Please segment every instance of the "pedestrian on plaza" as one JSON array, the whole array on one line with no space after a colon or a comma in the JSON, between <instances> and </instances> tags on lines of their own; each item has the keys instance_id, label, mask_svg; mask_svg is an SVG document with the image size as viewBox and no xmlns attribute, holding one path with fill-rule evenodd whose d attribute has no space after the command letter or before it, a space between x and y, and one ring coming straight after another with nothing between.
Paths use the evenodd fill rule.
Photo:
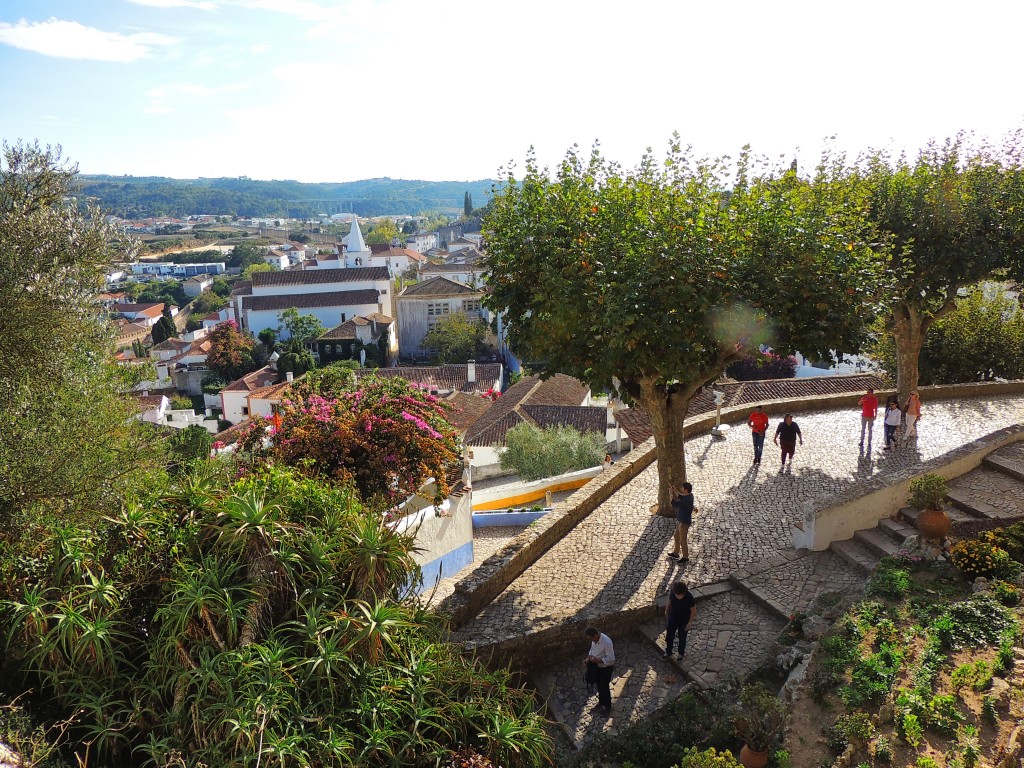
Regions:
<instances>
[{"instance_id":1,"label":"pedestrian on plaza","mask_svg":"<svg viewBox=\"0 0 1024 768\"><path fill-rule=\"evenodd\" d=\"M779 423L775 434L774 441L775 445L781 445L781 455L782 467L780 467L780 472L785 466L788 454L791 467L793 458L795 454L795 448L798 440L802 447L802 434L798 424L793 419L792 414L786 413L783 422Z\"/></svg>"},{"instance_id":2,"label":"pedestrian on plaza","mask_svg":"<svg viewBox=\"0 0 1024 768\"><path fill-rule=\"evenodd\" d=\"M885 443L884 449L887 450L897 445L897 434L902 421L902 412L896 395L891 395L887 400L884 419Z\"/></svg>"},{"instance_id":3,"label":"pedestrian on plaza","mask_svg":"<svg viewBox=\"0 0 1024 768\"><path fill-rule=\"evenodd\" d=\"M602 633L596 627L590 626L585 629L585 635L591 642L591 647L585 661L588 671L587 677L589 680L593 671L598 694L598 708L605 714L610 713L611 701L610 683L614 667L615 659L613 643L608 636Z\"/></svg>"},{"instance_id":4,"label":"pedestrian on plaza","mask_svg":"<svg viewBox=\"0 0 1024 768\"><path fill-rule=\"evenodd\" d=\"M879 404L873 389L869 388L864 396L857 402L861 409L861 427L860 446L864 446L865 432L867 432L869 446L871 445L873 434L873 427L876 419Z\"/></svg>"},{"instance_id":5,"label":"pedestrian on plaza","mask_svg":"<svg viewBox=\"0 0 1024 768\"><path fill-rule=\"evenodd\" d=\"M916 423L920 420L921 414L921 403L918 391L915 390L911 392L904 408L906 420L906 427L903 439L905 444L912 437L916 437Z\"/></svg>"},{"instance_id":6,"label":"pedestrian on plaza","mask_svg":"<svg viewBox=\"0 0 1024 768\"><path fill-rule=\"evenodd\" d=\"M611 455L606 453L605 457L602 464L602 469L604 470L609 468L615 463Z\"/></svg>"},{"instance_id":7,"label":"pedestrian on plaza","mask_svg":"<svg viewBox=\"0 0 1024 768\"><path fill-rule=\"evenodd\" d=\"M666 621L666 648L663 654L664 659L671 658L673 644L678 632L678 648L677 659L682 661L686 648L688 631L696 615L695 599L689 591L685 582L680 580L674 583L665 611Z\"/></svg>"},{"instance_id":8,"label":"pedestrian on plaza","mask_svg":"<svg viewBox=\"0 0 1024 768\"><path fill-rule=\"evenodd\" d=\"M689 528L692 523L692 516L694 511L694 498L692 494L692 484L684 481L681 485L681 490L676 489L674 485L670 485L671 504L676 514L676 525L674 533L674 550L669 553L668 557L676 559L681 563L689 562L687 537Z\"/></svg>"},{"instance_id":9,"label":"pedestrian on plaza","mask_svg":"<svg viewBox=\"0 0 1024 768\"><path fill-rule=\"evenodd\" d=\"M754 464L760 464L765 437L769 422L762 406L758 405L748 418L747 423L751 430L754 454L753 461Z\"/></svg>"}]
</instances>

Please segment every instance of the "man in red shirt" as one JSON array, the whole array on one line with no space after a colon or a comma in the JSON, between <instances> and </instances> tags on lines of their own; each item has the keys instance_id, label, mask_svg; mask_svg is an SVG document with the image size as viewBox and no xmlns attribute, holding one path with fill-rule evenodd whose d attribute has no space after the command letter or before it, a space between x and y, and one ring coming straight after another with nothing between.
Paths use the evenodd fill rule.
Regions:
<instances>
[{"instance_id":1,"label":"man in red shirt","mask_svg":"<svg viewBox=\"0 0 1024 768\"><path fill-rule=\"evenodd\" d=\"M753 463L760 464L766 432L768 427L768 418L764 411L762 406L758 405L748 418L748 426L750 427L753 441L754 453Z\"/></svg>"},{"instance_id":2,"label":"man in red shirt","mask_svg":"<svg viewBox=\"0 0 1024 768\"><path fill-rule=\"evenodd\" d=\"M864 446L865 431L867 431L869 447L872 441L874 422L877 416L878 406L878 400L874 393L874 390L869 388L864 396L861 397L857 404L861 407L861 428L860 447Z\"/></svg>"}]
</instances>

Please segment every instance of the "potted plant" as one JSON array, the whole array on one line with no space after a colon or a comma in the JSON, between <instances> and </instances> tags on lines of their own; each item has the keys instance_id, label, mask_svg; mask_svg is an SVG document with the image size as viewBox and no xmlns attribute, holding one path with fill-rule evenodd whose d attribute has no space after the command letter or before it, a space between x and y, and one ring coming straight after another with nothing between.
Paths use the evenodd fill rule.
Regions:
<instances>
[{"instance_id":1,"label":"potted plant","mask_svg":"<svg viewBox=\"0 0 1024 768\"><path fill-rule=\"evenodd\" d=\"M943 510L943 503L948 492L948 485L945 479L933 473L928 473L912 480L909 485L911 495L909 501L910 505L921 510L916 522L916 526L924 538L941 540L948 532L951 524L950 518Z\"/></svg>"},{"instance_id":2,"label":"potted plant","mask_svg":"<svg viewBox=\"0 0 1024 768\"><path fill-rule=\"evenodd\" d=\"M740 700L735 721L736 735L746 743L739 755L739 762L746 768L763 768L767 764L769 751L773 744L782 734L786 726L787 712L784 703L760 684L754 684L743 687L740 694Z\"/></svg>"}]
</instances>

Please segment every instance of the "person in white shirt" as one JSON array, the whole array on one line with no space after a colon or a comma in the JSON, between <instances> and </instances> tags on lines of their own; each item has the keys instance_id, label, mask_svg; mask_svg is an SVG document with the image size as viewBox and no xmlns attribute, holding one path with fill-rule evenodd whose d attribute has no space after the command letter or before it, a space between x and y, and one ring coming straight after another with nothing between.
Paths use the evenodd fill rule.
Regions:
<instances>
[{"instance_id":1,"label":"person in white shirt","mask_svg":"<svg viewBox=\"0 0 1024 768\"><path fill-rule=\"evenodd\" d=\"M596 684L598 692L598 708L605 714L610 713L611 703L610 683L614 667L615 659L613 643L608 636L600 632L597 628L591 626L586 628L585 633L586 637L591 640L591 647L585 663L593 666L596 672Z\"/></svg>"},{"instance_id":2,"label":"person in white shirt","mask_svg":"<svg viewBox=\"0 0 1024 768\"><path fill-rule=\"evenodd\" d=\"M884 420L885 440L885 451L897 445L897 438L896 436L902 421L902 413L896 396L894 395L889 397L886 407Z\"/></svg>"}]
</instances>

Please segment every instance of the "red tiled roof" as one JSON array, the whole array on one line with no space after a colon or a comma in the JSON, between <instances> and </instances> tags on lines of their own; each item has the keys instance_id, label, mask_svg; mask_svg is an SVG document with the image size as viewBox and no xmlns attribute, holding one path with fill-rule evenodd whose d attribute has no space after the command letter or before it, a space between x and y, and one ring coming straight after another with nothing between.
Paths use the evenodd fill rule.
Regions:
<instances>
[{"instance_id":1,"label":"red tiled roof","mask_svg":"<svg viewBox=\"0 0 1024 768\"><path fill-rule=\"evenodd\" d=\"M608 413L606 408L594 406L573 406L539 405L528 403L520 406L520 411L526 414L535 425L541 428L556 426L571 426L581 433L596 432L602 435L606 434Z\"/></svg>"},{"instance_id":2,"label":"red tiled roof","mask_svg":"<svg viewBox=\"0 0 1024 768\"><path fill-rule=\"evenodd\" d=\"M268 296L254 296L246 300L244 309L254 311L278 311L290 308L305 309L311 308L356 306L379 303L379 293L373 289L363 289L361 290L298 294L291 294Z\"/></svg>"},{"instance_id":3,"label":"red tiled roof","mask_svg":"<svg viewBox=\"0 0 1024 768\"><path fill-rule=\"evenodd\" d=\"M482 391L491 388L501 375L501 363L477 363L476 368L476 382L467 382L467 364L453 364L441 366L425 366L395 367L372 369L356 369L357 378L373 375L384 377L402 377L431 391L444 392L461 391L465 392Z\"/></svg>"},{"instance_id":4,"label":"red tiled roof","mask_svg":"<svg viewBox=\"0 0 1024 768\"><path fill-rule=\"evenodd\" d=\"M879 375L868 373L836 376L822 376L740 382L723 382L714 385L714 389L725 393L723 407L737 406L750 403L806 397L817 395L830 395L884 388L884 383ZM653 433L648 415L643 409L635 406L617 412L614 416L635 446L652 437ZM712 394L708 390L697 394L691 402L688 412L689 417L713 411L715 407Z\"/></svg>"},{"instance_id":5,"label":"red tiled roof","mask_svg":"<svg viewBox=\"0 0 1024 768\"><path fill-rule=\"evenodd\" d=\"M452 410L447 412L446 418L459 432L464 432L493 405L492 401L479 395L462 392L454 392L446 398L447 402L453 406Z\"/></svg>"},{"instance_id":6,"label":"red tiled roof","mask_svg":"<svg viewBox=\"0 0 1024 768\"><path fill-rule=\"evenodd\" d=\"M506 432L519 423L533 420L529 412L525 410L525 406L548 406L580 408L589 391L588 387L577 380L563 374L556 374L545 381L538 376L524 377L505 392L482 417L475 422L466 433L464 444L479 447L504 445ZM581 414L577 417L585 420L588 416Z\"/></svg>"},{"instance_id":7,"label":"red tiled roof","mask_svg":"<svg viewBox=\"0 0 1024 768\"><path fill-rule=\"evenodd\" d=\"M253 274L252 284L254 288L272 287L290 285L303 285L350 282L369 280L389 280L389 274L386 267L355 267L353 268L342 268L290 271L261 272Z\"/></svg>"},{"instance_id":8,"label":"red tiled roof","mask_svg":"<svg viewBox=\"0 0 1024 768\"><path fill-rule=\"evenodd\" d=\"M252 392L278 382L279 376L278 372L271 369L269 365L264 367L256 371L249 373L230 383L224 387L224 391L245 391Z\"/></svg>"},{"instance_id":9,"label":"red tiled roof","mask_svg":"<svg viewBox=\"0 0 1024 768\"><path fill-rule=\"evenodd\" d=\"M444 277L438 276L408 286L399 294L399 298L414 296L419 297L427 297L469 294L482 294L482 291Z\"/></svg>"}]
</instances>

